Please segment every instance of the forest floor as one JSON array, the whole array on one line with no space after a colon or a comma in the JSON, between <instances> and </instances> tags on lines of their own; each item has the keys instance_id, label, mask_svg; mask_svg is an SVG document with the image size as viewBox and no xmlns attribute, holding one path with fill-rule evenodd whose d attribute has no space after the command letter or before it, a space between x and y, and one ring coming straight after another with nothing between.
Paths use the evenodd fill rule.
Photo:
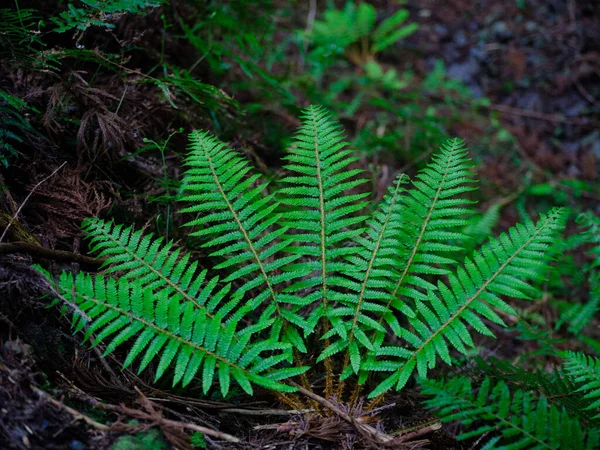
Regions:
<instances>
[{"instance_id":1,"label":"forest floor","mask_svg":"<svg viewBox=\"0 0 600 450\"><path fill-rule=\"evenodd\" d=\"M54 308L47 308L47 287L31 263L50 264L44 256L18 254L0 254L0 447L24 449L103 449L190 447L184 423L200 424L243 439L241 444L231 444L218 437L205 436L213 448L340 448L339 437L348 431L344 422L297 425L307 433L297 438L283 425L289 418L255 416L256 411L277 407L258 398L252 405L194 400L192 391L168 391L152 386L151 375L120 371L117 360L104 360L97 349L84 348ZM464 83L475 95L491 99L488 107L517 141L507 152L500 144L482 156L478 171L491 198L510 197L528 175L547 183L572 178L597 182L600 171L600 99L592 96L593 87L600 82L600 16L594 0L561 2L527 1L524 9L517 2L452 0L409 1L407 6L420 26L401 55L383 61L387 66L402 68L408 59L418 75L425 76L436 59L444 60L449 76ZM26 240L77 253L84 247L77 228L85 216L108 214L148 225L162 209L150 201L163 169L158 159L141 155L104 165L42 142L2 174L4 227L19 212L18 220L11 224L6 240ZM414 410L406 396L380 415L391 429L409 418L427 421L426 413ZM168 129L174 120L157 106L147 103L145 112L136 112L135 121L153 121L145 126ZM440 430L425 436L433 449L467 448ZM486 130L476 122L457 123L452 131L474 143ZM246 136L239 145L251 148L268 166L273 155L253 143L267 140L258 135ZM17 87L33 82L21 71L2 75ZM585 193L581 201L598 212L600 193ZM516 222L517 211L508 204L499 227ZM177 176L177 157L166 159L169 174ZM46 177L67 158L68 164L60 169L60 177ZM158 426L170 444L162 436L145 432L153 425ZM132 143L126 142L119 155L129 154ZM112 407L98 409L97 398ZM102 99L89 97L89 104L102 103ZM144 90L132 94L143 100ZM118 99L122 92L109 92ZM244 415L231 409L245 409ZM123 193L137 191L134 197Z\"/></svg>"}]
</instances>

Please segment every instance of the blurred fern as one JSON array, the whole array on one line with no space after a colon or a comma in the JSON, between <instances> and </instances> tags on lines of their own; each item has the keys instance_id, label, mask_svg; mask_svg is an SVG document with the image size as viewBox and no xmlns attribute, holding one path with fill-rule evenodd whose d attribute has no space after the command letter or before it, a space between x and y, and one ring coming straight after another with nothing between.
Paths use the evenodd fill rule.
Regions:
<instances>
[{"instance_id":1,"label":"blurred fern","mask_svg":"<svg viewBox=\"0 0 600 450\"><path fill-rule=\"evenodd\" d=\"M10 157L20 155L15 146L24 142L27 137L39 136L35 129L29 123L25 115L36 112L25 103L25 101L0 89L0 162L3 166L8 167Z\"/></svg>"},{"instance_id":2,"label":"blurred fern","mask_svg":"<svg viewBox=\"0 0 600 450\"><path fill-rule=\"evenodd\" d=\"M485 436L486 442L482 448L491 449L593 449L600 445L599 429L586 429L577 418L570 417L565 410L549 403L547 398L543 396L537 397L527 390L517 389L512 392L506 382L500 381L494 384L490 378L485 378L478 386L473 386L468 377L463 376L444 381L422 380L423 393L431 398L425 401L426 407L434 409L443 422L460 422L464 429L457 437L458 441Z\"/></svg>"},{"instance_id":3,"label":"blurred fern","mask_svg":"<svg viewBox=\"0 0 600 450\"><path fill-rule=\"evenodd\" d=\"M82 32L91 26L98 26L108 28L115 28L114 21L124 14L140 14L145 13L147 9L158 7L165 0L78 0L84 6L80 7L75 7L72 3L68 3L67 10L62 12L56 17L52 17L51 20L55 25L54 32L63 33L75 29L79 32L75 36L80 36Z\"/></svg>"},{"instance_id":4,"label":"blurred fern","mask_svg":"<svg viewBox=\"0 0 600 450\"><path fill-rule=\"evenodd\" d=\"M349 0L343 10L331 9L325 11L323 20L318 20L314 22L310 38L316 48L312 50L321 56L345 54L350 61L360 66L372 59L375 54L380 52L415 32L419 25L415 23L404 24L408 18L409 14L408 10L404 9L399 10L376 26L377 13L375 7L371 4L362 2L357 4Z\"/></svg>"},{"instance_id":5,"label":"blurred fern","mask_svg":"<svg viewBox=\"0 0 600 450\"><path fill-rule=\"evenodd\" d=\"M576 392L580 392L584 393L584 399L592 401L592 404L586 407L586 410L591 410L597 413L593 418L600 419L600 360L584 354L570 351L562 353L562 356L565 360L565 369L575 381L580 385Z\"/></svg>"}]
</instances>

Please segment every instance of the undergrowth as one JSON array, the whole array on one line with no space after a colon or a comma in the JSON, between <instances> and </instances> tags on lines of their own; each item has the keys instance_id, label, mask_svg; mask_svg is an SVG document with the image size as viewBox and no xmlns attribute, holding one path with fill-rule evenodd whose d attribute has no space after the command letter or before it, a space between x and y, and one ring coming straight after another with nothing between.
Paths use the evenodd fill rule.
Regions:
<instances>
[{"instance_id":1,"label":"undergrowth","mask_svg":"<svg viewBox=\"0 0 600 450\"><path fill-rule=\"evenodd\" d=\"M567 214L558 208L488 240L473 252L463 255L464 229L474 208L464 194L476 189L464 143L457 139L449 140L412 182L400 173L379 205L369 205L360 187L366 182L352 165L355 158L344 142L341 129L321 107L311 107L303 112L302 124L287 152L286 176L271 185L251 169L246 159L206 132L192 132L180 200L188 205L179 211L192 217L186 224L211 252L213 276L173 243L123 226L92 218L83 224L93 250L106 259L106 275L62 274L56 286L59 297L74 306L73 326L95 345L106 341L105 356L130 340L123 366L136 365L139 372L155 363L155 380L170 372L173 385L199 383L204 394L217 388L225 398L235 382L250 396L258 386L275 392L281 401L296 409L310 408L310 403L297 393L313 392L353 406L365 395L370 409L384 402L392 390L403 391L415 376L424 387L426 406L438 410L443 421L460 421L465 428L459 439L485 435L488 448L557 448L569 441L572 448L594 448L599 432L592 425L597 417L582 419L571 404L554 405L540 387L544 375L534 375L528 385L512 391L505 381L493 384L489 376L475 387L464 374L445 379L439 365L464 365L464 358L474 354L476 333L493 339L506 320L519 314L505 299L536 299ZM563 378L576 387L583 403L594 397L599 384L596 362L578 354L568 354ZM597 408L589 402L585 410Z\"/></svg>"}]
</instances>

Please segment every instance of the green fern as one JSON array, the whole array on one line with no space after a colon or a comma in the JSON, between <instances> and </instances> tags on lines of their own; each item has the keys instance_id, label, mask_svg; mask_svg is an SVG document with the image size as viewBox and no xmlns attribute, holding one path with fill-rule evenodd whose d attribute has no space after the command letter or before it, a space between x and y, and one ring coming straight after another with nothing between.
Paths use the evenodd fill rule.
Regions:
<instances>
[{"instance_id":1,"label":"green fern","mask_svg":"<svg viewBox=\"0 0 600 450\"><path fill-rule=\"evenodd\" d=\"M146 9L153 8L158 6L165 0L79 0L85 7L77 7L69 3L66 11L61 12L59 16L50 18L56 26L53 31L63 33L75 29L79 32L84 31L91 26L98 26L108 28L114 28L113 18L126 13L137 14L144 13Z\"/></svg>"},{"instance_id":2,"label":"green fern","mask_svg":"<svg viewBox=\"0 0 600 450\"><path fill-rule=\"evenodd\" d=\"M15 145L22 144L28 138L40 138L39 134L31 125L24 114L29 113L35 113L38 111L30 107L25 101L0 89L0 162L3 166L8 167L10 157L20 155Z\"/></svg>"},{"instance_id":3,"label":"green fern","mask_svg":"<svg viewBox=\"0 0 600 450\"><path fill-rule=\"evenodd\" d=\"M466 354L474 345L472 330L491 336L488 322L504 325L497 312L516 313L501 297L527 298L537 291L527 283L544 277L549 257L546 251L563 224L564 213L558 209L542 216L536 225L529 221L490 241L462 262L455 261L465 237L463 230L473 209L463 195L474 188L470 163L463 141L451 139L412 183L401 174L369 218L362 214L367 204L359 169L350 167L356 159L343 141L342 130L321 107L308 107L286 158L287 173L277 185L269 185L239 154L206 132L192 132L181 194L190 234L202 242L223 279L211 277L187 254L168 243L129 228L93 219L84 222L91 250L106 258L106 274L94 277L62 274L56 288L62 298L76 308L74 330L86 330L86 337L108 342L107 354L132 339L125 361L126 366L138 359L140 371L155 361L157 379L172 367L175 383L189 384L197 374L205 392L216 382L224 396L229 392L232 379L250 393L252 383L285 393L296 389L288 380L311 369L316 379L324 361L326 394L330 396L338 372L343 380L355 375L357 383L366 384L370 378L379 383L370 396L379 396L391 388L402 389L415 370L423 377L441 361L452 363L451 352ZM119 282L105 276L118 273ZM316 341L322 346L308 349Z\"/></svg>"},{"instance_id":4,"label":"green fern","mask_svg":"<svg viewBox=\"0 0 600 450\"><path fill-rule=\"evenodd\" d=\"M562 356L565 360L565 370L580 386L577 391L584 393L584 398L593 402L585 409L598 413L592 418L600 420L600 399L597 397L600 397L600 360L584 354L570 351L562 353Z\"/></svg>"},{"instance_id":5,"label":"green fern","mask_svg":"<svg viewBox=\"0 0 600 450\"><path fill-rule=\"evenodd\" d=\"M448 275L448 283L439 280L435 290L429 289L427 300L416 298L417 317L408 319L411 328L403 328L396 334L406 342L405 346L392 345L379 348L377 355L386 359L371 362L366 370L394 372L371 393L371 397L380 395L394 386L401 390L415 370L425 378L429 369L434 369L438 358L451 365L450 349L465 355L474 344L469 327L484 335L494 336L482 318L504 327L504 322L495 310L510 314L516 314L512 307L501 299L500 295L526 299L535 293L535 289L523 280L538 280L543 277L547 267L548 257L546 252L556 237L556 232L561 228L564 221L564 212L557 210L541 217L537 224L529 221L523 225L518 225L497 239L493 239L461 264L455 272Z\"/></svg>"},{"instance_id":6,"label":"green fern","mask_svg":"<svg viewBox=\"0 0 600 450\"><path fill-rule=\"evenodd\" d=\"M517 389L512 394L505 381L499 381L494 385L488 377L478 387L474 387L469 378L462 376L445 381L423 380L423 394L434 397L425 401L426 406L435 410L443 422L452 422L459 421L466 430L457 436L458 441L483 436L490 438L482 448L491 449L496 448L508 449L593 449L600 445L598 430L587 431L578 420L569 416L564 410L548 403L547 399L541 395L538 399L529 391Z\"/></svg>"},{"instance_id":7,"label":"green fern","mask_svg":"<svg viewBox=\"0 0 600 450\"><path fill-rule=\"evenodd\" d=\"M585 398L583 393L578 391L578 386L575 380L568 375L565 370L556 370L552 372L547 372L542 370L528 371L522 367L511 362L492 358L485 359L476 356L473 376L480 377L484 375L493 379L502 379L509 387L536 392L538 396L543 396L550 402L559 408L564 408L570 416L578 417L582 424L588 424L592 419L594 414L587 408L592 404L592 400Z\"/></svg>"},{"instance_id":8,"label":"green fern","mask_svg":"<svg viewBox=\"0 0 600 450\"><path fill-rule=\"evenodd\" d=\"M363 2L356 4L350 1L346 3L343 10L330 9L325 12L324 19L315 21L313 27L311 36L319 51L328 54L333 52L341 53L354 44L361 44L363 53L375 54L389 47L400 40L405 38L414 33L418 28L418 23L402 24L408 19L409 13L407 9L401 9L375 27L377 12L373 5Z\"/></svg>"},{"instance_id":9,"label":"green fern","mask_svg":"<svg viewBox=\"0 0 600 450\"><path fill-rule=\"evenodd\" d=\"M588 292L588 298L578 302L573 301L571 290L566 291L570 294L565 301L557 302L559 317L554 328L558 329L564 324L568 324L568 331L574 335L581 335L585 328L592 323L597 313L600 309L600 219L590 211L586 211L578 216L577 220L581 233L570 236L560 244L560 249L564 252L580 248L585 249L587 254L592 257L592 261L582 265L576 263L573 257L565 258L560 271L572 279L571 283L578 285L589 285ZM563 281L559 278L556 282L558 288L565 289Z\"/></svg>"}]
</instances>

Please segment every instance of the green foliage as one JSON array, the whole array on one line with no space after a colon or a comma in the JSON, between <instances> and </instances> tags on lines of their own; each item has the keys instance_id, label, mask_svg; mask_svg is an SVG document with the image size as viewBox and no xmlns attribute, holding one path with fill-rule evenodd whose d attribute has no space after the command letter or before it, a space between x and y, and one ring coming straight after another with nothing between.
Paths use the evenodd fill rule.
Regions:
<instances>
[{"instance_id":1,"label":"green foliage","mask_svg":"<svg viewBox=\"0 0 600 450\"><path fill-rule=\"evenodd\" d=\"M155 361L157 381L172 367L174 384L188 385L197 376L206 394L216 379L223 397L229 393L232 379L250 395L254 384L284 393L296 389L285 381L317 367L320 360L339 367L343 380L353 375L363 384L371 374L379 384L369 396L378 396L393 388L402 389L416 369L422 378L441 361L452 364L451 350L464 354L474 347L473 331L493 337L488 323L505 326L497 312L516 313L501 297L529 298L537 290L527 282L543 279L548 261L548 248L563 225L564 213L559 209L542 216L536 224L529 221L490 241L462 262L454 259L465 236L462 232L473 209L462 195L474 189L470 163L462 140L451 139L409 185L405 175L400 175L370 217L364 216L366 192L361 192L360 170L350 168L356 157L346 147L341 129L321 107L311 107L303 112L302 124L286 156L286 174L276 186L270 185L236 152L206 132L192 132L182 188L190 234L203 242L222 277L209 277L188 254L161 239L93 218L83 223L93 251L106 258L107 275L62 274L56 288L76 308L73 324L76 331L86 329L85 339L94 337L93 345L107 341L106 354L132 339L124 364L128 366L140 358L139 371ZM311 367L299 362L310 357L308 345L313 335L324 343ZM333 357L343 351L346 358L333 363ZM106 277L118 273L118 280Z\"/></svg>"},{"instance_id":2,"label":"green foliage","mask_svg":"<svg viewBox=\"0 0 600 450\"><path fill-rule=\"evenodd\" d=\"M37 133L29 123L25 115L35 112L24 101L19 98L9 94L0 88L0 162L4 167L8 167L9 163L9 157L20 154L14 146L23 142L29 136L37 136Z\"/></svg>"},{"instance_id":3,"label":"green foliage","mask_svg":"<svg viewBox=\"0 0 600 450\"><path fill-rule=\"evenodd\" d=\"M582 424L590 424L594 414L589 408L593 401L585 398L583 393L577 392L578 388L577 382L566 371L556 369L552 372L538 369L531 371L527 370L520 364L514 364L509 361L501 360L492 357L486 360L480 357L476 357L473 373L477 377L485 376L494 379L502 379L512 389L517 388L529 391L535 392L537 396L543 396L551 403L555 405L560 409L565 409L570 416L578 417Z\"/></svg>"},{"instance_id":4,"label":"green foliage","mask_svg":"<svg viewBox=\"0 0 600 450\"><path fill-rule=\"evenodd\" d=\"M343 10L330 9L325 12L323 20L318 20L314 22L311 38L322 57L342 54L348 51L348 56L353 60L365 62L376 53L382 51L416 31L419 26L415 23L402 25L407 19L409 14L407 9L401 9L375 27L377 15L375 7L368 3L359 3L347 2Z\"/></svg>"},{"instance_id":5,"label":"green foliage","mask_svg":"<svg viewBox=\"0 0 600 450\"><path fill-rule=\"evenodd\" d=\"M468 377L462 376L445 381L423 380L423 394L433 397L425 401L426 406L436 410L437 415L445 422L459 421L467 430L460 433L456 439L463 440L483 436L487 440L482 448L523 449L592 449L600 445L598 430L584 428L577 418L570 417L565 410L549 403L548 399L543 396L536 397L531 391L521 389L511 390L505 381L494 382L487 377L477 386L473 386Z\"/></svg>"},{"instance_id":6,"label":"green foliage","mask_svg":"<svg viewBox=\"0 0 600 450\"><path fill-rule=\"evenodd\" d=\"M571 375L580 386L576 392L584 392L584 399L593 401L585 410L594 410L596 413L600 407L600 380L600 360L584 354L570 351L562 354L565 361L565 371ZM600 420L600 412L592 418Z\"/></svg>"},{"instance_id":7,"label":"green foliage","mask_svg":"<svg viewBox=\"0 0 600 450\"><path fill-rule=\"evenodd\" d=\"M206 448L207 444L205 438L203 434L199 432L195 432L191 437L190 435L191 446L194 448Z\"/></svg>"},{"instance_id":8,"label":"green foliage","mask_svg":"<svg viewBox=\"0 0 600 450\"><path fill-rule=\"evenodd\" d=\"M147 9L159 6L165 0L78 0L85 6L81 7L76 7L72 3L68 3L67 10L62 12L56 17L52 17L51 20L56 26L54 32L62 33L75 29L82 32L91 26L97 26L109 28L113 28L116 26L111 22L118 16L129 13L134 14L143 14Z\"/></svg>"},{"instance_id":9,"label":"green foliage","mask_svg":"<svg viewBox=\"0 0 600 450\"><path fill-rule=\"evenodd\" d=\"M28 54L31 50L33 46L41 46L40 34L40 30L42 23L38 18L35 10L29 9L22 9L14 10L3 7L0 11L0 41L2 44L0 51L0 55L14 61L21 59L28 58Z\"/></svg>"},{"instance_id":10,"label":"green foliage","mask_svg":"<svg viewBox=\"0 0 600 450\"><path fill-rule=\"evenodd\" d=\"M560 315L555 325L556 330L566 324L569 332L576 336L581 334L592 322L600 308L600 219L589 210L584 213L580 213L577 219L579 226L580 233L571 236L561 243L560 249L565 255L560 261L557 268L563 277L556 277L552 287L558 296L565 296L567 301L557 300L556 305ZM585 252L591 259L591 261L586 260L582 263L574 260L571 255L574 251ZM573 298L573 290L563 281L566 279L576 286L586 288L578 290L581 295Z\"/></svg>"}]
</instances>

